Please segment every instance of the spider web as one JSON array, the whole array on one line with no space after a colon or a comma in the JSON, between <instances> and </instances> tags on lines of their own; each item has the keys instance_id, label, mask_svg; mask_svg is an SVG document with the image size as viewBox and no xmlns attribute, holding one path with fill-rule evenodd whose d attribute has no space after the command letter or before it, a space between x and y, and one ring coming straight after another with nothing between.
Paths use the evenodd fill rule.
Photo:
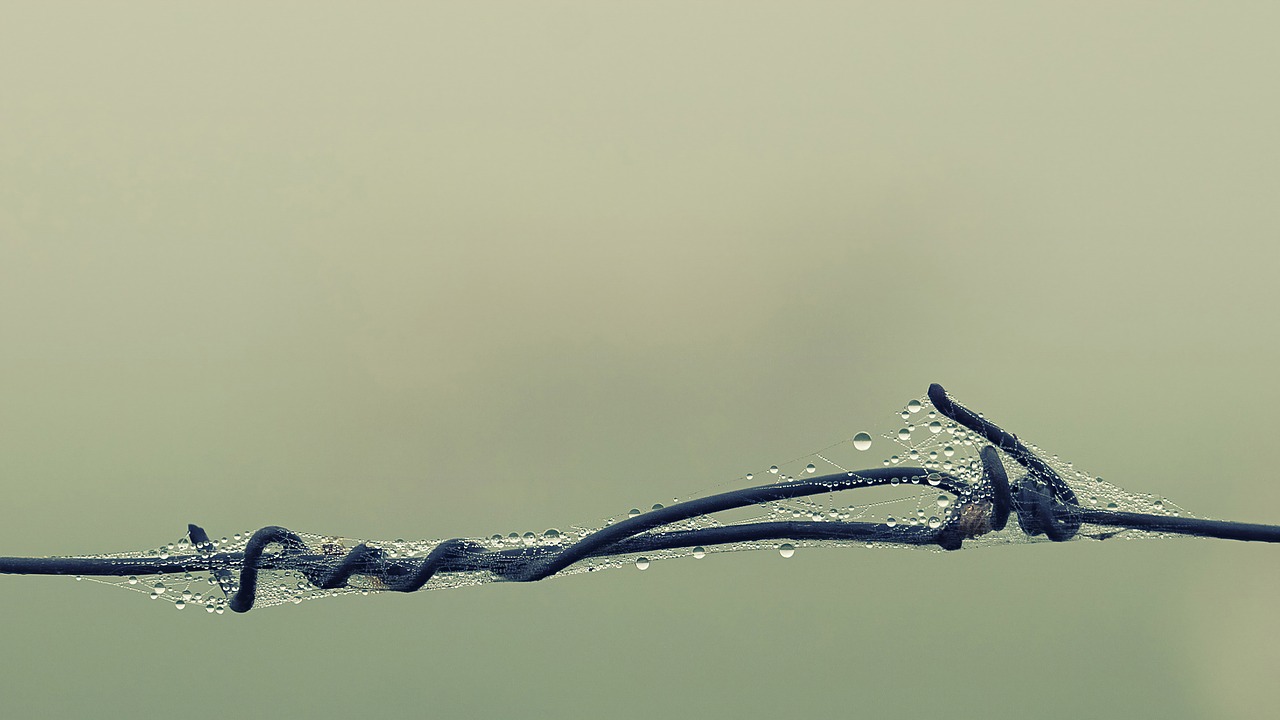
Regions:
<instances>
[{"instance_id":1,"label":"spider web","mask_svg":"<svg viewBox=\"0 0 1280 720\"><path fill-rule=\"evenodd\" d=\"M911 399L873 430L857 430L822 449L749 472L710 488L716 491L898 465L945 473L973 485L983 477L979 453L987 441L939 413L926 398ZM767 521L868 522L893 526L938 527L957 513L956 497L933 486L926 476L885 486L766 503L665 525L660 530L696 530ZM239 567L218 571L167 573L121 578L77 577L142 593L180 609L201 607L209 614L224 614L237 583ZM646 571L655 561L689 557L699 561L715 553L769 550L790 558L801 547L924 547L883 542L804 540L748 542L593 558L576 563L556 575L573 575L626 566ZM1076 494L1081 505L1103 509L1173 516L1188 514L1162 496L1128 492L1030 444L1030 449L1046 461ZM389 590L377 577L354 574L343 588L318 590L300 570L262 570L260 574L254 608L302 602L322 597L385 592ZM591 526L494 535L474 541L493 551L566 547L616 522L664 507L657 503L646 510L638 506ZM311 554L335 561L360 544L379 549L389 559L424 558L443 541L374 541L297 532ZM152 550L85 557L165 560L200 554L187 536ZM490 571L438 572L422 590L476 586L501 579ZM1004 529L966 540L964 547L1049 542L1044 536L1028 537L1012 519ZM1075 538L1091 539L1163 537L1160 533L1085 526ZM210 540L216 553L243 553L253 531ZM1001 451L1001 459L1014 481L1022 468Z\"/></svg>"}]
</instances>

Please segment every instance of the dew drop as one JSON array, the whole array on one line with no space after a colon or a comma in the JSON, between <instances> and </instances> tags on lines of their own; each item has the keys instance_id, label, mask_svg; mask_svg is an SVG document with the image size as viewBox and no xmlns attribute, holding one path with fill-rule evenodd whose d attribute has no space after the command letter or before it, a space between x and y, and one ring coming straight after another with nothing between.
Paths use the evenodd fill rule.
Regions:
<instances>
[{"instance_id":1,"label":"dew drop","mask_svg":"<svg viewBox=\"0 0 1280 720\"><path fill-rule=\"evenodd\" d=\"M899 440L905 441L910 440L911 436L911 430L907 428L900 428L897 434Z\"/></svg>"},{"instance_id":2,"label":"dew drop","mask_svg":"<svg viewBox=\"0 0 1280 720\"><path fill-rule=\"evenodd\" d=\"M754 477L753 473L747 473L745 477L747 481L750 481L754 479Z\"/></svg>"},{"instance_id":3,"label":"dew drop","mask_svg":"<svg viewBox=\"0 0 1280 720\"><path fill-rule=\"evenodd\" d=\"M795 553L795 547L789 543L785 543L779 546L779 553L784 558L791 558Z\"/></svg>"},{"instance_id":4,"label":"dew drop","mask_svg":"<svg viewBox=\"0 0 1280 720\"><path fill-rule=\"evenodd\" d=\"M871 435L865 432L859 432L852 439L855 449L862 451L868 450L872 444L872 439Z\"/></svg>"},{"instance_id":5,"label":"dew drop","mask_svg":"<svg viewBox=\"0 0 1280 720\"><path fill-rule=\"evenodd\" d=\"M814 464L811 463L806 466L805 471L807 473L813 473L817 470Z\"/></svg>"},{"instance_id":6,"label":"dew drop","mask_svg":"<svg viewBox=\"0 0 1280 720\"><path fill-rule=\"evenodd\" d=\"M1114 510L1118 509L1118 504L1114 502L1108 502L1105 507L1109 510Z\"/></svg>"},{"instance_id":7,"label":"dew drop","mask_svg":"<svg viewBox=\"0 0 1280 720\"><path fill-rule=\"evenodd\" d=\"M943 454L947 457L952 457L955 453L955 449L949 445L944 447Z\"/></svg>"},{"instance_id":8,"label":"dew drop","mask_svg":"<svg viewBox=\"0 0 1280 720\"><path fill-rule=\"evenodd\" d=\"M950 498L945 495L939 495L936 501L937 506L940 508L947 508L950 504Z\"/></svg>"},{"instance_id":9,"label":"dew drop","mask_svg":"<svg viewBox=\"0 0 1280 720\"><path fill-rule=\"evenodd\" d=\"M135 576L129 576L128 581L127 579L128 584L132 585L136 585L139 582L137 577Z\"/></svg>"},{"instance_id":10,"label":"dew drop","mask_svg":"<svg viewBox=\"0 0 1280 720\"><path fill-rule=\"evenodd\" d=\"M696 559L701 559L706 556L706 552L704 546L697 546L693 548L693 557Z\"/></svg>"},{"instance_id":11,"label":"dew drop","mask_svg":"<svg viewBox=\"0 0 1280 720\"><path fill-rule=\"evenodd\" d=\"M941 475L938 473L929 473L927 476L927 480L928 484L932 486L936 486L940 485L941 481Z\"/></svg>"},{"instance_id":12,"label":"dew drop","mask_svg":"<svg viewBox=\"0 0 1280 720\"><path fill-rule=\"evenodd\" d=\"M186 602L179 600L174 605L177 610L183 610L186 606Z\"/></svg>"},{"instance_id":13,"label":"dew drop","mask_svg":"<svg viewBox=\"0 0 1280 720\"><path fill-rule=\"evenodd\" d=\"M907 403L907 410L911 413L918 413L922 409L922 405L919 400L915 400L913 399Z\"/></svg>"},{"instance_id":14,"label":"dew drop","mask_svg":"<svg viewBox=\"0 0 1280 720\"><path fill-rule=\"evenodd\" d=\"M886 518L885 525L890 528L894 527L898 524L896 518L890 516Z\"/></svg>"},{"instance_id":15,"label":"dew drop","mask_svg":"<svg viewBox=\"0 0 1280 720\"><path fill-rule=\"evenodd\" d=\"M929 422L928 428L932 434L939 434L942 429L941 423L937 421Z\"/></svg>"},{"instance_id":16,"label":"dew drop","mask_svg":"<svg viewBox=\"0 0 1280 720\"><path fill-rule=\"evenodd\" d=\"M632 518L638 517L641 513L638 508L634 508L629 511L628 516Z\"/></svg>"},{"instance_id":17,"label":"dew drop","mask_svg":"<svg viewBox=\"0 0 1280 720\"><path fill-rule=\"evenodd\" d=\"M543 538L554 543L559 543L562 535L558 529L547 529L543 534Z\"/></svg>"},{"instance_id":18,"label":"dew drop","mask_svg":"<svg viewBox=\"0 0 1280 720\"><path fill-rule=\"evenodd\" d=\"M635 562L636 568L643 571L649 568L650 562L648 558L644 557L639 557Z\"/></svg>"},{"instance_id":19,"label":"dew drop","mask_svg":"<svg viewBox=\"0 0 1280 720\"><path fill-rule=\"evenodd\" d=\"M773 465L769 467L769 472L773 474L778 474L779 470L778 466L774 465Z\"/></svg>"},{"instance_id":20,"label":"dew drop","mask_svg":"<svg viewBox=\"0 0 1280 720\"><path fill-rule=\"evenodd\" d=\"M164 594L166 592L166 588L164 584L160 582L156 582L153 588L154 593L158 595Z\"/></svg>"},{"instance_id":21,"label":"dew drop","mask_svg":"<svg viewBox=\"0 0 1280 720\"><path fill-rule=\"evenodd\" d=\"M663 509L664 506L660 503L658 503L653 505L651 509L655 511Z\"/></svg>"},{"instance_id":22,"label":"dew drop","mask_svg":"<svg viewBox=\"0 0 1280 720\"><path fill-rule=\"evenodd\" d=\"M930 528L936 529L940 527L942 523L940 519L936 516L933 516L928 519L928 524Z\"/></svg>"}]
</instances>

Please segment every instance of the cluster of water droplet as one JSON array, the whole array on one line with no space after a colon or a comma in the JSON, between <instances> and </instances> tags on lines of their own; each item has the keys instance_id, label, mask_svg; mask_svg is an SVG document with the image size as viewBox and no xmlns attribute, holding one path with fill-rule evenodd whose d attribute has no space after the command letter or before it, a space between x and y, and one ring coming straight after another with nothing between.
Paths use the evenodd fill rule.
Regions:
<instances>
[{"instance_id":1,"label":"cluster of water droplet","mask_svg":"<svg viewBox=\"0 0 1280 720\"><path fill-rule=\"evenodd\" d=\"M768 503L713 517L697 517L662 526L661 531L690 530L761 521L786 519L819 522L877 522L891 528L899 526L940 527L958 510L958 499L938 489L940 473L975 484L983 473L978 455L986 440L938 413L927 400L911 399L896 413L885 429L876 432L860 431L819 451L745 475L746 483L816 481L832 476L843 481L866 467L903 465L923 468L921 475L883 487ZM124 587L173 604L177 608L202 607L210 614L223 614L237 587L239 567L213 572L189 572L96 581ZM1126 492L1032 446L1075 491L1082 506L1176 516L1186 512L1163 498ZM786 542L746 542L707 548L702 546L651 552L639 556L595 558L576 564L560 574L577 574L630 565L647 571L655 560L691 556L699 561L712 553L772 548L783 558L792 558L799 547L865 544L852 541L790 541ZM354 574L345 588L318 590L301 571L261 570L255 608L352 593L370 594L385 589L377 578ZM574 526L570 529L498 533L478 541L492 551L566 547L598 531L598 527ZM187 537L143 553L124 553L99 557L168 559L172 557L242 552L252 533L244 532L212 541L212 547L194 548ZM301 534L311 553L326 563L336 561L362 542L354 539ZM364 542L392 558L425 558L440 541ZM460 587L496 580L490 572L439 572L425 589ZM1011 524L1005 531L965 542L981 544L1033 541ZM665 508L660 502L645 510L631 508L624 516L605 519L602 527ZM1006 457L1011 482L1022 474L1022 469ZM1152 537L1145 532L1123 531L1125 537ZM848 487L846 482L832 483L832 490Z\"/></svg>"}]
</instances>

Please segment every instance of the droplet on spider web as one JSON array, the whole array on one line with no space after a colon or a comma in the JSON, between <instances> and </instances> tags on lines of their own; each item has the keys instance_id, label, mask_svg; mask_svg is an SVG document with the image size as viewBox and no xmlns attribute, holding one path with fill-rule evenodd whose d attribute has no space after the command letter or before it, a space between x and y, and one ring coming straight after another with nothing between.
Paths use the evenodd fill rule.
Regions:
<instances>
[{"instance_id":1,"label":"droplet on spider web","mask_svg":"<svg viewBox=\"0 0 1280 720\"><path fill-rule=\"evenodd\" d=\"M909 401L906 409L911 413L918 413L922 409L922 405L920 401L912 399L914 400Z\"/></svg>"},{"instance_id":2,"label":"droplet on spider web","mask_svg":"<svg viewBox=\"0 0 1280 720\"><path fill-rule=\"evenodd\" d=\"M872 444L872 439L871 435L865 432L859 432L851 439L856 450L863 451L869 450Z\"/></svg>"},{"instance_id":3,"label":"droplet on spider web","mask_svg":"<svg viewBox=\"0 0 1280 720\"><path fill-rule=\"evenodd\" d=\"M789 543L784 543L779 546L779 554L784 558L791 558L795 553L795 546Z\"/></svg>"},{"instance_id":4,"label":"droplet on spider web","mask_svg":"<svg viewBox=\"0 0 1280 720\"><path fill-rule=\"evenodd\" d=\"M635 561L635 565L637 569L642 571L647 570L650 566L650 562L648 558L644 557L640 557Z\"/></svg>"},{"instance_id":5,"label":"droplet on spider web","mask_svg":"<svg viewBox=\"0 0 1280 720\"><path fill-rule=\"evenodd\" d=\"M805 467L805 472L811 474L816 471L816 466L811 463Z\"/></svg>"}]
</instances>

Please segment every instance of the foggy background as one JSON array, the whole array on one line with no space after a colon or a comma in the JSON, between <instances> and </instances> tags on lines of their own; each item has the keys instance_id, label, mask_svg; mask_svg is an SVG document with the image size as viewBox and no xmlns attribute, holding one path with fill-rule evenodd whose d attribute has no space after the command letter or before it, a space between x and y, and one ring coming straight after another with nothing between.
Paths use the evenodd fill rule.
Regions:
<instances>
[{"instance_id":1,"label":"foggy background","mask_svg":"<svg viewBox=\"0 0 1280 720\"><path fill-rule=\"evenodd\" d=\"M1074 3L421 3L357 5L310 3L10 3L0 15L0 555L42 555L140 550L178 539L192 521L218 536L268 525L372 539L458 537L590 524L807 453L873 426L935 381L1012 431L1131 491L1162 494L1199 516L1280 523L1269 416L1280 394L1273 298L1280 226L1276 7L1264 4ZM789 715L1271 717L1277 700L1276 548L1185 540L975 549L957 553L823 549L717 555L539 583L320 601L220 617L69 578L0 577L3 711L11 717L345 717L363 713L444 717L775 717Z\"/></svg>"}]
</instances>

